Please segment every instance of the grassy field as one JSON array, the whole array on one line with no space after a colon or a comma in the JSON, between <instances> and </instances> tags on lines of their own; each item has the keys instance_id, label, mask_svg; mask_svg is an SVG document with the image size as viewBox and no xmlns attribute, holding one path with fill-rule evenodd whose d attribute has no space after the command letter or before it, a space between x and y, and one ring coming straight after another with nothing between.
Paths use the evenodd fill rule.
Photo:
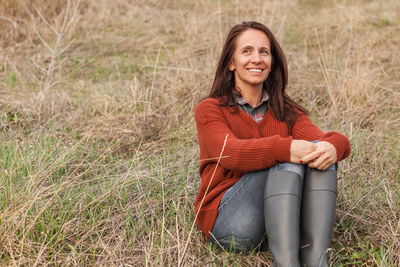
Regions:
<instances>
[{"instance_id":1,"label":"grassy field","mask_svg":"<svg viewBox=\"0 0 400 267\"><path fill-rule=\"evenodd\" d=\"M351 139L352 154L340 164L337 213L331 252L332 265L337 266L400 266L400 2L395 0L381 1L305 1L264 1L104 0L57 0L51 1L29 0L5 0L0 4L0 265L53 266L79 265L170 266L265 266L271 263L271 253L230 254L211 247L193 224L195 215L193 204L199 186L197 137L193 115L194 106L208 93L224 38L231 26L244 20L260 21L271 28L286 52L289 65L289 94L312 112L312 120L324 130L339 130Z\"/></svg>"}]
</instances>

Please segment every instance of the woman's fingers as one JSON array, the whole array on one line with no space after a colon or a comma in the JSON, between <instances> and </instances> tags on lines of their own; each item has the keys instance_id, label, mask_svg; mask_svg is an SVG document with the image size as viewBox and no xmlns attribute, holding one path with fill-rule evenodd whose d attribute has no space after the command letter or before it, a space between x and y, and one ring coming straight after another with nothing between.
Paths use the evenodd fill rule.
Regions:
<instances>
[{"instance_id":1,"label":"woman's fingers","mask_svg":"<svg viewBox=\"0 0 400 267\"><path fill-rule=\"evenodd\" d=\"M325 152L328 158L329 158L334 162L336 162L337 157L336 153L336 149L331 143L324 141L317 143L318 147L319 148Z\"/></svg>"},{"instance_id":2,"label":"woman's fingers","mask_svg":"<svg viewBox=\"0 0 400 267\"><path fill-rule=\"evenodd\" d=\"M325 170L333 164L336 162L330 157L326 154L323 155L315 160L309 163L308 164L309 167L318 169L319 170Z\"/></svg>"},{"instance_id":3,"label":"woman's fingers","mask_svg":"<svg viewBox=\"0 0 400 267\"><path fill-rule=\"evenodd\" d=\"M290 149L290 161L296 163L303 163L299 160L303 157L311 153L317 149L317 145L305 140L292 140L291 146Z\"/></svg>"},{"instance_id":4,"label":"woman's fingers","mask_svg":"<svg viewBox=\"0 0 400 267\"><path fill-rule=\"evenodd\" d=\"M318 166L317 169L321 170L325 170L329 168L333 163L329 161L330 162L325 162L322 164L321 165L318 169Z\"/></svg>"},{"instance_id":5,"label":"woman's fingers","mask_svg":"<svg viewBox=\"0 0 400 267\"><path fill-rule=\"evenodd\" d=\"M328 142L324 141L316 143L317 148L315 151L307 155L300 159L301 164L302 163L307 163L310 167L320 169L326 169L332 164L336 162L336 149L333 145Z\"/></svg>"},{"instance_id":6,"label":"woman's fingers","mask_svg":"<svg viewBox=\"0 0 400 267\"><path fill-rule=\"evenodd\" d=\"M325 159L321 157L315 160L315 161L308 164L309 167L318 169L319 170L324 170L326 165L328 164L327 159Z\"/></svg>"},{"instance_id":7,"label":"woman's fingers","mask_svg":"<svg viewBox=\"0 0 400 267\"><path fill-rule=\"evenodd\" d=\"M312 168L320 169L323 163L324 159L325 158L322 158L321 156L312 161L308 163L308 166Z\"/></svg>"},{"instance_id":8,"label":"woman's fingers","mask_svg":"<svg viewBox=\"0 0 400 267\"><path fill-rule=\"evenodd\" d=\"M331 143L325 142L321 142L317 143L317 149L313 152L300 159L300 163L301 162L307 163L309 167L314 168L320 170L325 170L331 165L336 162L336 149Z\"/></svg>"},{"instance_id":9,"label":"woman's fingers","mask_svg":"<svg viewBox=\"0 0 400 267\"><path fill-rule=\"evenodd\" d=\"M309 163L314 161L318 158L320 157L323 152L324 151L321 151L317 149L317 150L314 151L300 159L300 162L303 163Z\"/></svg>"},{"instance_id":10,"label":"woman's fingers","mask_svg":"<svg viewBox=\"0 0 400 267\"><path fill-rule=\"evenodd\" d=\"M331 143L324 141L319 142L315 144L302 140L293 140L291 147L291 162L298 163L303 163L308 164L311 168L315 168L321 170L325 170L331 165L336 162L336 149Z\"/></svg>"}]
</instances>

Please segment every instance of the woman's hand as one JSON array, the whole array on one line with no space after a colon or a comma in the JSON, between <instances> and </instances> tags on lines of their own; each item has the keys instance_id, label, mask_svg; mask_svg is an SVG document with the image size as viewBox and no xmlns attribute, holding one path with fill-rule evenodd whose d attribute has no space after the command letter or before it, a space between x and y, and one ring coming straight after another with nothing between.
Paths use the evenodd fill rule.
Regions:
<instances>
[{"instance_id":1,"label":"woman's hand","mask_svg":"<svg viewBox=\"0 0 400 267\"><path fill-rule=\"evenodd\" d=\"M320 142L315 143L316 147L315 151L304 156L299 160L301 161L299 162L308 164L309 167L318 169L319 170L325 170L330 166L336 162L337 160L336 148L330 143L326 141L322 141Z\"/></svg>"},{"instance_id":2,"label":"woman's hand","mask_svg":"<svg viewBox=\"0 0 400 267\"><path fill-rule=\"evenodd\" d=\"M303 140L292 140L290 150L290 162L295 163L304 163L300 161L301 159L313 152L317 149L317 145L318 144Z\"/></svg>"}]
</instances>

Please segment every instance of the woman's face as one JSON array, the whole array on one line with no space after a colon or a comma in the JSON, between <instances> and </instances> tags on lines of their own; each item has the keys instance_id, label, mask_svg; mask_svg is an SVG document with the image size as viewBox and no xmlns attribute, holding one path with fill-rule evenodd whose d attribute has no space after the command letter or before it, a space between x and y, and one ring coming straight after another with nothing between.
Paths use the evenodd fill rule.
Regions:
<instances>
[{"instance_id":1,"label":"woman's face","mask_svg":"<svg viewBox=\"0 0 400 267\"><path fill-rule=\"evenodd\" d=\"M243 32L237 37L236 44L236 49L235 49L232 61L229 66L230 71L234 71L236 87L243 89L248 87L261 86L265 80L266 80L271 69L272 59L270 42L266 34L258 30L250 29Z\"/></svg>"}]
</instances>

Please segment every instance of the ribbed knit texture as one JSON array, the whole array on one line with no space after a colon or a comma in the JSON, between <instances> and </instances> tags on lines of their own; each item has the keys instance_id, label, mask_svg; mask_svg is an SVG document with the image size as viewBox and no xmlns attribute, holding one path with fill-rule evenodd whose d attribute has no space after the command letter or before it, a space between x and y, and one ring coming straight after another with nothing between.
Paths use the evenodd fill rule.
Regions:
<instances>
[{"instance_id":1,"label":"ribbed knit texture","mask_svg":"<svg viewBox=\"0 0 400 267\"><path fill-rule=\"evenodd\" d=\"M201 185L195 203L196 212L200 209L196 222L206 238L208 239L217 216L219 203L224 192L239 180L246 172L264 169L272 166L280 162L290 162L290 148L292 139L311 141L315 140L331 142L336 148L338 162L350 154L350 144L348 138L339 132L324 132L314 125L307 116L298 117L290 133L286 122L279 121L274 118L270 108L260 122L255 122L247 113L232 106L220 106L217 99L207 98L196 106L195 115L200 151L200 167ZM227 141L219 165L217 166L218 158L221 152L227 135ZM210 183L209 190L205 191ZM204 201L200 207L203 197ZM215 173L212 179L214 169Z\"/></svg>"}]
</instances>

